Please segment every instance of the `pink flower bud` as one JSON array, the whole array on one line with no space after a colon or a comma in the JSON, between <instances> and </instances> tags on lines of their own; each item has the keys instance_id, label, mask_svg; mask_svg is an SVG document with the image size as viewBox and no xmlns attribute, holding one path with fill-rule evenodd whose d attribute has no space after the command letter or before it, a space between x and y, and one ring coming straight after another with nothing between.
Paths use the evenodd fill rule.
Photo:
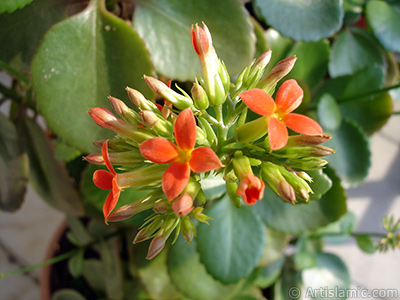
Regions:
<instances>
[{"instance_id":1,"label":"pink flower bud","mask_svg":"<svg viewBox=\"0 0 400 300\"><path fill-rule=\"evenodd\" d=\"M206 26L203 21L203 28L199 27L196 23L194 30L192 25L191 34L192 44L196 53L200 56L206 55L211 49L212 45L212 40L210 32L207 26Z\"/></svg>"},{"instance_id":2,"label":"pink flower bud","mask_svg":"<svg viewBox=\"0 0 400 300\"><path fill-rule=\"evenodd\" d=\"M176 214L180 217L188 215L193 209L193 199L188 195L186 194L182 196L173 201L172 206L172 208Z\"/></svg>"},{"instance_id":3,"label":"pink flower bud","mask_svg":"<svg viewBox=\"0 0 400 300\"><path fill-rule=\"evenodd\" d=\"M126 90L130 99L134 105L135 104L140 110L150 110L156 113L159 113L159 110L157 106L151 101L146 99L143 94L136 90L126 86Z\"/></svg>"}]
</instances>

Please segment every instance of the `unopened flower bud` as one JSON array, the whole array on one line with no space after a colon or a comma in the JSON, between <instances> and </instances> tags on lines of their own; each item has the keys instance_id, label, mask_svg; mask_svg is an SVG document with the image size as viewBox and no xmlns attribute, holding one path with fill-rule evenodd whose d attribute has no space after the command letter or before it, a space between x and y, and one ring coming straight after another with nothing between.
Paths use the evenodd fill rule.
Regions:
<instances>
[{"instance_id":1,"label":"unopened flower bud","mask_svg":"<svg viewBox=\"0 0 400 300\"><path fill-rule=\"evenodd\" d=\"M109 158L112 165L136 166L140 166L144 164L144 159L142 155L140 154L139 150L135 151L133 150L129 150L131 151L121 152L109 152ZM99 165L105 165L104 159L101 153L93 153L84 157L85 160L92 164Z\"/></svg>"},{"instance_id":2,"label":"unopened flower bud","mask_svg":"<svg viewBox=\"0 0 400 300\"><path fill-rule=\"evenodd\" d=\"M155 131L157 135L164 137L171 137L173 133L174 129L174 127L172 123L166 120L161 116L160 115L148 110L144 110L140 112L140 113L143 123L145 124Z\"/></svg>"},{"instance_id":3,"label":"unopened flower bud","mask_svg":"<svg viewBox=\"0 0 400 300\"><path fill-rule=\"evenodd\" d=\"M266 181L273 191L277 194L284 200L289 202L293 204L296 202L296 198L295 193L293 188L286 180L281 173L279 167L275 164L270 162L262 163L262 168L261 168L263 180Z\"/></svg>"},{"instance_id":4,"label":"unopened flower bud","mask_svg":"<svg viewBox=\"0 0 400 300\"><path fill-rule=\"evenodd\" d=\"M179 109L183 110L192 106L193 104L191 99L180 94L179 94L170 88L161 81L155 78L148 76L144 76L144 79L146 83L152 90L166 99Z\"/></svg>"},{"instance_id":5,"label":"unopened flower bud","mask_svg":"<svg viewBox=\"0 0 400 300\"><path fill-rule=\"evenodd\" d=\"M167 217L164 223L151 242L149 246L149 247L146 259L150 260L160 253L165 246L166 241L177 226L179 224L180 220L176 215L172 214Z\"/></svg>"},{"instance_id":6,"label":"unopened flower bud","mask_svg":"<svg viewBox=\"0 0 400 300\"><path fill-rule=\"evenodd\" d=\"M139 230L139 231L136 235L133 242L135 244L150 239L156 231L160 229L164 222L164 218L161 216L156 215L149 224Z\"/></svg>"},{"instance_id":7,"label":"unopened flower bud","mask_svg":"<svg viewBox=\"0 0 400 300\"><path fill-rule=\"evenodd\" d=\"M161 184L162 177L166 170L168 166L161 164L155 164L134 171L121 173L118 174L117 181L118 185L122 188L125 188L137 186L148 186Z\"/></svg>"},{"instance_id":8,"label":"unopened flower bud","mask_svg":"<svg viewBox=\"0 0 400 300\"><path fill-rule=\"evenodd\" d=\"M126 86L126 90L130 99L134 105L135 104L140 110L150 110L154 112L155 113L160 113L160 112L157 106L151 101L146 99L143 94L136 90Z\"/></svg>"},{"instance_id":9,"label":"unopened flower bud","mask_svg":"<svg viewBox=\"0 0 400 300\"><path fill-rule=\"evenodd\" d=\"M131 109L122 101L114 97L110 96L108 98L112 107L114 111L126 121L135 125L139 125L140 124L139 120L139 116L136 112Z\"/></svg>"},{"instance_id":10,"label":"unopened flower bud","mask_svg":"<svg viewBox=\"0 0 400 300\"><path fill-rule=\"evenodd\" d=\"M209 102L208 97L206 93L199 83L198 84L197 79L195 83L194 83L192 88L191 91L192 98L194 102L195 107L200 110L206 110L209 106Z\"/></svg>"},{"instance_id":11,"label":"unopened flower bud","mask_svg":"<svg viewBox=\"0 0 400 300\"><path fill-rule=\"evenodd\" d=\"M297 57L296 56L292 56L281 61L277 64L274 67L264 78L260 80L256 87L265 90L268 94L272 95L274 92L277 83L292 70L297 59Z\"/></svg>"},{"instance_id":12,"label":"unopened flower bud","mask_svg":"<svg viewBox=\"0 0 400 300\"><path fill-rule=\"evenodd\" d=\"M192 197L186 194L184 194L173 201L172 206L172 208L176 214L180 217L182 217L188 215L193 209L193 201Z\"/></svg>"},{"instance_id":13,"label":"unopened flower bud","mask_svg":"<svg viewBox=\"0 0 400 300\"><path fill-rule=\"evenodd\" d=\"M322 157L330 155L336 152L335 151L335 150L331 148L325 146L321 146L317 145L318 146L307 146L289 147L285 147L274 152L274 155L279 157L293 159L311 157Z\"/></svg>"},{"instance_id":14,"label":"unopened flower bud","mask_svg":"<svg viewBox=\"0 0 400 300\"><path fill-rule=\"evenodd\" d=\"M186 216L184 216L183 218L182 216L181 227L181 232L183 236L188 243L191 243L196 233L194 224L190 218Z\"/></svg>"},{"instance_id":15,"label":"unopened flower bud","mask_svg":"<svg viewBox=\"0 0 400 300\"><path fill-rule=\"evenodd\" d=\"M168 210L169 206L165 201L161 201L157 203L156 203L153 208L154 212L160 215L165 214Z\"/></svg>"},{"instance_id":16,"label":"unopened flower bud","mask_svg":"<svg viewBox=\"0 0 400 300\"><path fill-rule=\"evenodd\" d=\"M164 195L159 191L161 190L157 190L132 203L122 206L116 210L108 217L107 221L113 222L122 221L127 219L143 211L153 208L153 207L158 199Z\"/></svg>"},{"instance_id":17,"label":"unopened flower bud","mask_svg":"<svg viewBox=\"0 0 400 300\"><path fill-rule=\"evenodd\" d=\"M318 135L311 136L313 135L304 135L302 134L289 136L288 141L285 147L303 146L307 146L318 145L326 142L331 139L331 135L325 133L320 136Z\"/></svg>"},{"instance_id":18,"label":"unopened flower bud","mask_svg":"<svg viewBox=\"0 0 400 300\"><path fill-rule=\"evenodd\" d=\"M318 157L307 157L295 160L290 160L286 162L287 165L292 168L306 170L313 170L320 169L327 165L328 161Z\"/></svg>"},{"instance_id":19,"label":"unopened flower bud","mask_svg":"<svg viewBox=\"0 0 400 300\"><path fill-rule=\"evenodd\" d=\"M307 202L309 201L309 194L314 192L312 190L306 181L297 175L297 173L293 171L290 171L281 166L278 166L282 175L293 188L297 196L301 199Z\"/></svg>"},{"instance_id":20,"label":"unopened flower bud","mask_svg":"<svg viewBox=\"0 0 400 300\"><path fill-rule=\"evenodd\" d=\"M218 142L217 137L212 127L209 122L202 117L201 116L197 118L199 123L200 128L202 129L205 134L210 146L214 145Z\"/></svg>"}]
</instances>

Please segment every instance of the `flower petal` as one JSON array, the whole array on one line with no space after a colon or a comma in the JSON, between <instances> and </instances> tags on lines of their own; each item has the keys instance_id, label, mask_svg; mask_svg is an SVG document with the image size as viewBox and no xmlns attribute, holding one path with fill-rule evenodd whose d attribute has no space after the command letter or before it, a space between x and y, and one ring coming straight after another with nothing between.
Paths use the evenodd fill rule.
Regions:
<instances>
[{"instance_id":1,"label":"flower petal","mask_svg":"<svg viewBox=\"0 0 400 300\"><path fill-rule=\"evenodd\" d=\"M284 114L288 114L297 108L301 104L303 97L303 91L296 81L297 80L291 79L284 82L279 89L276 96L276 101L277 111Z\"/></svg>"},{"instance_id":2,"label":"flower petal","mask_svg":"<svg viewBox=\"0 0 400 300\"><path fill-rule=\"evenodd\" d=\"M191 154L191 157L189 161L189 165L191 170L196 173L208 172L217 168L222 167L222 164L218 157L211 148L207 147L199 147L201 148L194 149Z\"/></svg>"},{"instance_id":3,"label":"flower petal","mask_svg":"<svg viewBox=\"0 0 400 300\"><path fill-rule=\"evenodd\" d=\"M260 115L265 116L271 116L274 111L276 106L274 101L272 97L267 93L263 90L259 89L252 89L239 94L239 95L243 102L254 112Z\"/></svg>"},{"instance_id":4,"label":"flower petal","mask_svg":"<svg viewBox=\"0 0 400 300\"><path fill-rule=\"evenodd\" d=\"M108 151L108 140L107 140L103 143L101 151L104 162L107 168L111 173L115 175L116 173L110 161Z\"/></svg>"},{"instance_id":5,"label":"flower petal","mask_svg":"<svg viewBox=\"0 0 400 300\"><path fill-rule=\"evenodd\" d=\"M264 182L259 179L259 178L252 174L246 174L246 177L241 180L237 189L237 194L242 196L243 199L247 205L251 205L255 204L257 200L261 200L264 194L264 190L265 186Z\"/></svg>"},{"instance_id":6,"label":"flower petal","mask_svg":"<svg viewBox=\"0 0 400 300\"><path fill-rule=\"evenodd\" d=\"M286 126L295 131L306 135L322 135L323 131L320 125L314 120L306 116L298 114L292 113L286 116L283 120Z\"/></svg>"},{"instance_id":7,"label":"flower petal","mask_svg":"<svg viewBox=\"0 0 400 300\"><path fill-rule=\"evenodd\" d=\"M105 170L96 170L93 174L93 181L96 186L101 189L107 190L111 190L112 188L112 182L114 175L109 172Z\"/></svg>"},{"instance_id":8,"label":"flower petal","mask_svg":"<svg viewBox=\"0 0 400 300\"><path fill-rule=\"evenodd\" d=\"M269 136L269 140L271 148L271 150L275 150L279 149L283 147L287 144L288 138L288 131L284 123L283 123L276 118L274 117L270 119L268 125Z\"/></svg>"},{"instance_id":9,"label":"flower petal","mask_svg":"<svg viewBox=\"0 0 400 300\"><path fill-rule=\"evenodd\" d=\"M175 161L178 155L178 150L175 144L163 138L158 137L149 139L140 144L139 149L142 155L147 159L155 163L163 164L170 163Z\"/></svg>"},{"instance_id":10,"label":"flower petal","mask_svg":"<svg viewBox=\"0 0 400 300\"><path fill-rule=\"evenodd\" d=\"M170 201L176 198L183 190L186 186L189 180L190 174L190 169L188 164L179 162L175 162L170 166L168 167L163 176L162 181L162 187L165 194L168 200Z\"/></svg>"},{"instance_id":11,"label":"flower petal","mask_svg":"<svg viewBox=\"0 0 400 300\"><path fill-rule=\"evenodd\" d=\"M196 122L194 116L190 108L187 108L180 113L177 118L174 127L174 133L177 145L182 149L186 150L193 149L196 141L196 133L197 135Z\"/></svg>"},{"instance_id":12,"label":"flower petal","mask_svg":"<svg viewBox=\"0 0 400 300\"><path fill-rule=\"evenodd\" d=\"M115 207L118 201L120 194L121 190L119 189L117 183L116 185L116 180L113 180L113 189L108 196L103 206L103 213L105 220L106 224L107 222L107 220L112 211Z\"/></svg>"}]
</instances>

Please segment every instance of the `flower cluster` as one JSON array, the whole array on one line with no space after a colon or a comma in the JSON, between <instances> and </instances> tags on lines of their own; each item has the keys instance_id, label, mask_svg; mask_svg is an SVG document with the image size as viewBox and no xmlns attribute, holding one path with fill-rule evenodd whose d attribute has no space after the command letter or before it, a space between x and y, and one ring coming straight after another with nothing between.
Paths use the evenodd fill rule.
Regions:
<instances>
[{"instance_id":1,"label":"flower cluster","mask_svg":"<svg viewBox=\"0 0 400 300\"><path fill-rule=\"evenodd\" d=\"M239 206L243 203L251 205L262 199L266 184L286 202L309 201L311 177L305 171L322 168L328 162L322 157L333 153L333 149L319 145L330 138L312 118L292 112L302 103L303 91L295 80L287 80L280 85L274 101L272 96L279 80L288 74L294 65L297 57L290 57L280 62L264 76L264 72L271 56L271 51L266 52L253 62L238 76L236 83L232 83L224 64L220 61L212 44L212 37L207 27L204 23L202 28L196 25L191 29L192 44L201 61L202 77L196 79L190 91L171 88L171 82L166 83L149 76L144 76L145 83L163 100L163 105L156 104L135 89L127 88L128 96L137 109L130 109L124 102L113 97L109 98L112 107L120 118L105 108L91 108L89 114L99 126L113 130L117 134L114 139L95 142L102 152L90 154L85 159L92 163L105 165L108 170L97 170L93 175L93 180L97 187L110 191L104 205L103 212L106 223L124 220L142 211L152 209L155 213L147 219L135 237L135 243L151 239L147 259L153 259L164 247L167 239L176 230L176 238L180 232L189 243L195 235L194 219L206 223L210 218L202 212L207 201L201 181L211 174L222 177L226 183L226 194L231 198L234 205ZM121 191L130 187L145 187L149 194L133 203L116 208ZM248 109L261 116L252 119L247 115ZM300 134L290 136L287 128Z\"/></svg>"}]
</instances>

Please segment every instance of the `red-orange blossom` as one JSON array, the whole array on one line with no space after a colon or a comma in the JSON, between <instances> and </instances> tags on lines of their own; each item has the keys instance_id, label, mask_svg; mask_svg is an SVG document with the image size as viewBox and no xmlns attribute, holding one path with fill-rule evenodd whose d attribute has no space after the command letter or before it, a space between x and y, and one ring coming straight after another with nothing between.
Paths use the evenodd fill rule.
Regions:
<instances>
[{"instance_id":1,"label":"red-orange blossom","mask_svg":"<svg viewBox=\"0 0 400 300\"><path fill-rule=\"evenodd\" d=\"M223 166L218 157L211 148L207 147L194 148L196 141L196 136L197 130L194 115L190 109L184 109L178 116L174 125L174 133L176 145L170 141L164 138L158 137L146 140L139 147L141 154L147 159L155 163L162 164L167 164L172 163L165 172L162 178L162 188L168 200L171 201L177 197L185 188L189 180L191 171L198 173L207 172Z\"/></svg>"}]
</instances>

